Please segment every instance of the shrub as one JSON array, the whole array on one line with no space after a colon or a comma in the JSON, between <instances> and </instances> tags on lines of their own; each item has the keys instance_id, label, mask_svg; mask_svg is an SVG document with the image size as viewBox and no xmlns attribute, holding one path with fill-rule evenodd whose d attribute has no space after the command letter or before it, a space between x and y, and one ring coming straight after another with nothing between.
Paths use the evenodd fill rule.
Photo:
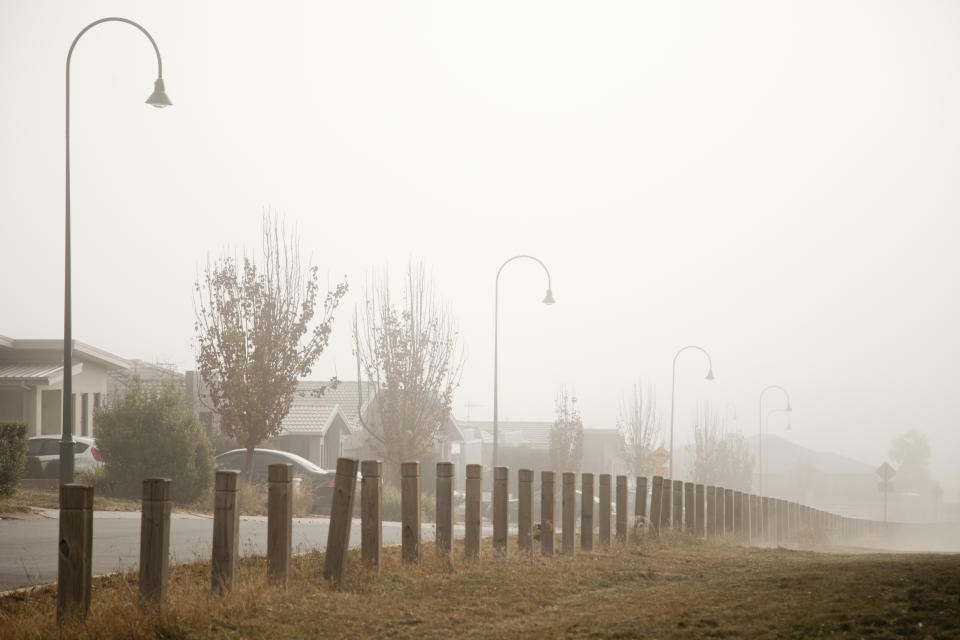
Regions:
<instances>
[{"instance_id":1,"label":"shrub","mask_svg":"<svg viewBox=\"0 0 960 640\"><path fill-rule=\"evenodd\" d=\"M385 521L394 521L399 522L402 518L402 495L400 489L388 483L384 483L382 487L382 519ZM424 492L421 492L420 500L421 502L421 522L431 522L435 521L436 505L435 495ZM359 503L359 493L357 497Z\"/></svg>"},{"instance_id":2,"label":"shrub","mask_svg":"<svg viewBox=\"0 0 960 640\"><path fill-rule=\"evenodd\" d=\"M0 496L7 496L12 495L24 471L26 457L27 425L21 422L0 422Z\"/></svg>"},{"instance_id":3,"label":"shrub","mask_svg":"<svg viewBox=\"0 0 960 640\"><path fill-rule=\"evenodd\" d=\"M169 384L159 387L148 387L135 380L125 393L95 414L97 446L103 458L106 477L102 486L118 496L139 499L142 494L142 480L152 477L172 478L172 501L182 504L190 504L202 499L212 484L214 463L210 444L196 415L186 404L182 394Z\"/></svg>"}]
</instances>

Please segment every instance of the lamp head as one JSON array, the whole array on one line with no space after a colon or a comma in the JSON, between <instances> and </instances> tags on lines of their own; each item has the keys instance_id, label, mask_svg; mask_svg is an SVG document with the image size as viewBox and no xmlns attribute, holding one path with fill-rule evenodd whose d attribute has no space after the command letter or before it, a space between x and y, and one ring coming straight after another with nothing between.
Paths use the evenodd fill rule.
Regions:
<instances>
[{"instance_id":1,"label":"lamp head","mask_svg":"<svg viewBox=\"0 0 960 640\"><path fill-rule=\"evenodd\" d=\"M786 411L788 412L792 412L792 408L788 400L788 406L787 404Z\"/></svg>"},{"instance_id":2,"label":"lamp head","mask_svg":"<svg viewBox=\"0 0 960 640\"><path fill-rule=\"evenodd\" d=\"M162 78L155 79L155 87L153 92L145 102L157 108L162 108L173 104L165 92L165 86Z\"/></svg>"},{"instance_id":3,"label":"lamp head","mask_svg":"<svg viewBox=\"0 0 960 640\"><path fill-rule=\"evenodd\" d=\"M711 381L715 379L713 374L712 367L711 367L708 372L705 379L709 381Z\"/></svg>"},{"instance_id":4,"label":"lamp head","mask_svg":"<svg viewBox=\"0 0 960 640\"><path fill-rule=\"evenodd\" d=\"M556 303L552 293L552 289L548 288L545 296L541 303L548 305L552 305Z\"/></svg>"}]
</instances>

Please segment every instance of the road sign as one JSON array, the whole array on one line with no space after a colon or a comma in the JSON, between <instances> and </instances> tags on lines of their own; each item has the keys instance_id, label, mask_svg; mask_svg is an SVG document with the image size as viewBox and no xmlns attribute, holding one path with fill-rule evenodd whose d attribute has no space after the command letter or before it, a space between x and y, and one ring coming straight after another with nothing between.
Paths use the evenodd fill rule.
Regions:
<instances>
[{"instance_id":1,"label":"road sign","mask_svg":"<svg viewBox=\"0 0 960 640\"><path fill-rule=\"evenodd\" d=\"M653 452L651 456L654 464L662 466L668 462L670 458L670 453L662 446Z\"/></svg>"},{"instance_id":2,"label":"road sign","mask_svg":"<svg viewBox=\"0 0 960 640\"><path fill-rule=\"evenodd\" d=\"M876 471L877 475L885 482L891 480L896 474L896 470L890 465L885 461Z\"/></svg>"}]
</instances>

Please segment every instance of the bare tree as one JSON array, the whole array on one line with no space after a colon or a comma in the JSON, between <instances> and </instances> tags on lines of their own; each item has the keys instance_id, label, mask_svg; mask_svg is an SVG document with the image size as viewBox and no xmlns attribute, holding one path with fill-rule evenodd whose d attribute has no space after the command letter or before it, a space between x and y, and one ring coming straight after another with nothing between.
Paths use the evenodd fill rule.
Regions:
<instances>
[{"instance_id":1,"label":"bare tree","mask_svg":"<svg viewBox=\"0 0 960 640\"><path fill-rule=\"evenodd\" d=\"M623 455L634 474L640 476L649 474L655 466L651 457L655 448L662 443L660 439L661 425L661 417L657 411L655 395L651 386L644 389L635 384L627 401L622 402L617 420L617 426L620 436L620 442Z\"/></svg>"},{"instance_id":2,"label":"bare tree","mask_svg":"<svg viewBox=\"0 0 960 640\"><path fill-rule=\"evenodd\" d=\"M745 491L750 491L754 461L748 450L745 439L739 432L729 431L717 412L708 405L704 405L698 408L697 417L693 425L694 449L693 477L695 482L720 486Z\"/></svg>"},{"instance_id":3,"label":"bare tree","mask_svg":"<svg viewBox=\"0 0 960 640\"><path fill-rule=\"evenodd\" d=\"M433 278L429 277L423 264L411 262L408 267L399 306L394 303L389 286L389 273L385 270L382 277L370 276L364 288L364 303L355 310L353 335L359 380L362 374L372 386L374 395L368 415L360 415L362 425L372 438L372 443L393 472L399 469L399 462L419 458L430 451L450 414L454 390L458 386L464 360L457 329L449 308L435 292Z\"/></svg>"},{"instance_id":4,"label":"bare tree","mask_svg":"<svg viewBox=\"0 0 960 640\"><path fill-rule=\"evenodd\" d=\"M556 418L551 428L550 435L550 450L551 460L554 470L561 471L570 471L579 470L583 454L583 426L576 397L563 388L558 395L555 402Z\"/></svg>"},{"instance_id":5,"label":"bare tree","mask_svg":"<svg viewBox=\"0 0 960 640\"><path fill-rule=\"evenodd\" d=\"M328 345L335 309L347 290L345 281L327 294L318 310L317 267L302 267L297 232L287 233L283 222L266 212L262 220L262 256L259 261L245 253L241 261L227 254L212 263L209 259L202 278L195 283L195 324L198 371L207 391L212 410L219 415L221 430L246 448L245 477L251 478L253 449L263 440L279 433L282 421L290 409L298 380L309 374L316 359ZM319 312L319 321L313 325L314 316Z\"/></svg>"}]
</instances>

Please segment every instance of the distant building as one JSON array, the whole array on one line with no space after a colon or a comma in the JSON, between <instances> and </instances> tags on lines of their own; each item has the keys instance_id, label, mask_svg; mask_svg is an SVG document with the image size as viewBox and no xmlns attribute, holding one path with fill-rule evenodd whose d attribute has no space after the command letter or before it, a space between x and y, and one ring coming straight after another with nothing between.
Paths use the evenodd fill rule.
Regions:
<instances>
[{"instance_id":1,"label":"distant building","mask_svg":"<svg viewBox=\"0 0 960 640\"><path fill-rule=\"evenodd\" d=\"M62 421L63 339L14 339L0 335L0 420L22 421L28 424L28 436L61 434ZM106 351L75 340L73 346L72 396L73 434L94 437L93 411L103 403L110 387L112 372L127 372L133 367L131 362Z\"/></svg>"}]
</instances>

